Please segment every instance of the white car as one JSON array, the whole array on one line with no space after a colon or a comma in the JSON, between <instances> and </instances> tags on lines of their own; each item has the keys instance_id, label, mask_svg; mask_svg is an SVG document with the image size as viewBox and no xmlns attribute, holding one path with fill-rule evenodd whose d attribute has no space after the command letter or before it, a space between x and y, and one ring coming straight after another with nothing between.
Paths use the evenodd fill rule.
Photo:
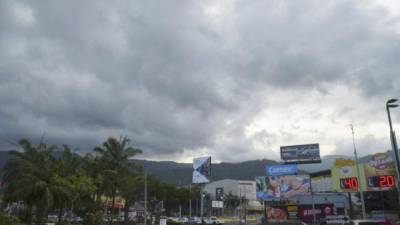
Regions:
<instances>
[{"instance_id":1,"label":"white car","mask_svg":"<svg viewBox=\"0 0 400 225\"><path fill-rule=\"evenodd\" d=\"M212 225L220 225L224 224L224 221L216 219L218 218L216 217L211 217L205 221L207 223L205 224Z\"/></svg>"},{"instance_id":2,"label":"white car","mask_svg":"<svg viewBox=\"0 0 400 225\"><path fill-rule=\"evenodd\" d=\"M347 223L350 225L390 225L390 223L383 220L352 220Z\"/></svg>"}]
</instances>

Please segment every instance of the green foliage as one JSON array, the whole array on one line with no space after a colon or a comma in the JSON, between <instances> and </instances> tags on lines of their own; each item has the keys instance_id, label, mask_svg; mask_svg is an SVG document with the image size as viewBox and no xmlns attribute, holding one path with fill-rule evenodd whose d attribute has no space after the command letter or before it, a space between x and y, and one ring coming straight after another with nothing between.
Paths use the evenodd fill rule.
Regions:
<instances>
[{"instance_id":1,"label":"green foliage","mask_svg":"<svg viewBox=\"0 0 400 225\"><path fill-rule=\"evenodd\" d=\"M103 214L100 212L95 213L89 212L85 215L83 222L83 225L103 225L104 223L102 217L103 219Z\"/></svg>"},{"instance_id":2,"label":"green foliage","mask_svg":"<svg viewBox=\"0 0 400 225\"><path fill-rule=\"evenodd\" d=\"M104 206L102 198L106 196L114 201L116 197L123 197L125 201L125 213L134 202L143 200L144 177L140 166L131 158L141 153L141 150L129 146L130 140L125 137L118 139L110 137L101 147L94 148L95 154L88 154L83 157L75 153L66 145L60 147L49 146L44 143L34 145L24 139L19 141L22 151L11 151L12 156L6 163L3 176L4 186L4 203L23 202L26 207L26 216L24 220L27 224L43 225L49 211L58 212L61 217L66 212L67 218L60 217L61 221L57 224L66 225L74 215L82 215L85 225L99 225L106 224L103 220ZM186 204L189 198L193 199L198 196L198 190L191 191L187 188L165 183L152 176L147 177L149 204L149 210L155 209L160 200L164 200L164 207L168 209L176 209L180 205ZM4 223L9 225L13 224L8 220ZM7 220L1 217L3 221Z\"/></svg>"},{"instance_id":3,"label":"green foliage","mask_svg":"<svg viewBox=\"0 0 400 225\"><path fill-rule=\"evenodd\" d=\"M21 223L15 218L11 217L6 214L2 213L0 213L0 225L25 225Z\"/></svg>"}]
</instances>

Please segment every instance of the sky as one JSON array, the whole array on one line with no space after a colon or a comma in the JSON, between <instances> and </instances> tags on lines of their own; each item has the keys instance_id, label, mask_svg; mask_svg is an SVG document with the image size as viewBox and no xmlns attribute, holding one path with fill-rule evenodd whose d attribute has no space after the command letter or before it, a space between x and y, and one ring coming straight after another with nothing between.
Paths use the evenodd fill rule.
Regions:
<instances>
[{"instance_id":1,"label":"sky","mask_svg":"<svg viewBox=\"0 0 400 225\"><path fill-rule=\"evenodd\" d=\"M19 139L27 138L34 142L44 141L55 145L68 144L78 152L85 153L102 144L109 136L130 138L132 146L142 148L142 159L190 162L193 157L211 155L214 161L234 162L266 158L279 159L279 146L313 143L320 143L321 155L338 154L351 155L353 150L350 124L354 124L355 140L360 156L390 149L389 132L385 104L387 99L400 96L400 5L395 1L308 0L288 1L280 0L187 0L132 1L128 0L59 1L47 0L2 0L0 7L0 150L12 150ZM400 131L400 109L392 109L394 128Z\"/></svg>"}]
</instances>

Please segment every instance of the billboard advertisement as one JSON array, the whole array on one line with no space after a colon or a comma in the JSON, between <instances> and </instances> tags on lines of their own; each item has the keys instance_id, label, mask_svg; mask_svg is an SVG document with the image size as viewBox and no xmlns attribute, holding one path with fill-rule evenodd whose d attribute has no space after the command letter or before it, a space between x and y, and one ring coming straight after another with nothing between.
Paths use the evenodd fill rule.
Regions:
<instances>
[{"instance_id":1,"label":"billboard advertisement","mask_svg":"<svg viewBox=\"0 0 400 225\"><path fill-rule=\"evenodd\" d=\"M287 175L293 174L297 174L298 172L298 170L297 165L293 164L294 165L288 164L290 165L267 165L266 168L266 174L269 176Z\"/></svg>"},{"instance_id":2,"label":"billboard advertisement","mask_svg":"<svg viewBox=\"0 0 400 225\"><path fill-rule=\"evenodd\" d=\"M195 158L193 160L193 170L192 182L195 183L208 183L210 182L211 168L211 157L209 156L205 157Z\"/></svg>"},{"instance_id":3,"label":"billboard advertisement","mask_svg":"<svg viewBox=\"0 0 400 225\"><path fill-rule=\"evenodd\" d=\"M264 176L260 177L256 177L256 194L257 198L264 199L268 199L272 200L273 199L279 199L280 197L280 177L276 176L271 176L269 177Z\"/></svg>"},{"instance_id":4,"label":"billboard advertisement","mask_svg":"<svg viewBox=\"0 0 400 225\"><path fill-rule=\"evenodd\" d=\"M367 191L373 191L386 190L391 189L396 187L396 175L395 164L392 158L386 153L377 153L372 155L369 162L364 164L364 172L365 178L367 182Z\"/></svg>"},{"instance_id":5,"label":"billboard advertisement","mask_svg":"<svg viewBox=\"0 0 400 225\"><path fill-rule=\"evenodd\" d=\"M270 220L283 221L288 220L288 214L287 207L283 205L282 206L278 206L268 207L266 209L266 213L268 220Z\"/></svg>"},{"instance_id":6,"label":"billboard advertisement","mask_svg":"<svg viewBox=\"0 0 400 225\"><path fill-rule=\"evenodd\" d=\"M289 199L300 195L309 195L310 193L310 179L308 175L287 175L285 176L281 176L280 179L281 183L280 188L281 198L285 199Z\"/></svg>"},{"instance_id":7,"label":"billboard advertisement","mask_svg":"<svg viewBox=\"0 0 400 225\"><path fill-rule=\"evenodd\" d=\"M307 144L305 145L281 146L280 148L281 158L285 163L317 163L321 162L319 146L319 144Z\"/></svg>"},{"instance_id":8,"label":"billboard advertisement","mask_svg":"<svg viewBox=\"0 0 400 225\"><path fill-rule=\"evenodd\" d=\"M270 206L266 207L266 214L268 219L271 220L279 221L292 220L297 220L298 218L298 206L296 205L277 205L273 206Z\"/></svg>"},{"instance_id":9,"label":"billboard advertisement","mask_svg":"<svg viewBox=\"0 0 400 225\"><path fill-rule=\"evenodd\" d=\"M334 162L331 168L332 182L332 187L335 191L342 192L358 192L358 186L360 186L362 191L366 191L366 183L364 178L364 174L363 165L359 164L360 173L361 181L358 181L357 174L357 170L355 161L351 159L338 158Z\"/></svg>"},{"instance_id":10,"label":"billboard advertisement","mask_svg":"<svg viewBox=\"0 0 400 225\"><path fill-rule=\"evenodd\" d=\"M316 218L318 220L322 219L320 218L325 218L334 214L334 208L333 204L316 204L314 207L314 211L312 205L299 205L298 208L298 216L302 221L307 222L312 222L313 220L313 212L315 212Z\"/></svg>"},{"instance_id":11,"label":"billboard advertisement","mask_svg":"<svg viewBox=\"0 0 400 225\"><path fill-rule=\"evenodd\" d=\"M319 176L317 177L312 177L311 179L312 191L315 193L331 192L335 190L333 189L332 184L332 178L329 176Z\"/></svg>"},{"instance_id":12,"label":"billboard advertisement","mask_svg":"<svg viewBox=\"0 0 400 225\"><path fill-rule=\"evenodd\" d=\"M286 175L284 176L279 176L257 177L256 180L256 192L257 198L268 200L281 199L289 199L301 195L306 195L310 194L310 180L309 176L305 175Z\"/></svg>"},{"instance_id":13,"label":"billboard advertisement","mask_svg":"<svg viewBox=\"0 0 400 225\"><path fill-rule=\"evenodd\" d=\"M224 188L222 187L218 187L220 188L216 188L216 200L218 201L222 201L224 197L223 198L224 194Z\"/></svg>"}]
</instances>

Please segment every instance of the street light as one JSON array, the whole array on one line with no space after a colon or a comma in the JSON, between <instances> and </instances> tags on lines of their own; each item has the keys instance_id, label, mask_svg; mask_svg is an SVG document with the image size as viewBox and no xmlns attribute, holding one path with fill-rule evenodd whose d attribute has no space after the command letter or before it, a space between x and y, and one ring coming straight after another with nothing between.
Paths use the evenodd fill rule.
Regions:
<instances>
[{"instance_id":1,"label":"street light","mask_svg":"<svg viewBox=\"0 0 400 225\"><path fill-rule=\"evenodd\" d=\"M364 194L361 187L361 177L360 173L358 156L355 143L354 134L354 128L352 124L350 124L350 128L352 132L353 147L354 149L355 160L357 172L358 186L358 191L360 195L362 206L362 218L365 219L366 219L366 212L365 205Z\"/></svg>"},{"instance_id":2,"label":"street light","mask_svg":"<svg viewBox=\"0 0 400 225\"><path fill-rule=\"evenodd\" d=\"M392 147L392 149L395 155L397 172L397 186L398 194L400 194L400 164L399 156L396 138L395 133L393 130L390 112L390 108L394 108L400 106L392 103L395 103L399 100L397 99L389 99L386 103L386 107L388 118L390 129L390 135ZM399 205L400 203L400 195L399 196Z\"/></svg>"}]
</instances>

